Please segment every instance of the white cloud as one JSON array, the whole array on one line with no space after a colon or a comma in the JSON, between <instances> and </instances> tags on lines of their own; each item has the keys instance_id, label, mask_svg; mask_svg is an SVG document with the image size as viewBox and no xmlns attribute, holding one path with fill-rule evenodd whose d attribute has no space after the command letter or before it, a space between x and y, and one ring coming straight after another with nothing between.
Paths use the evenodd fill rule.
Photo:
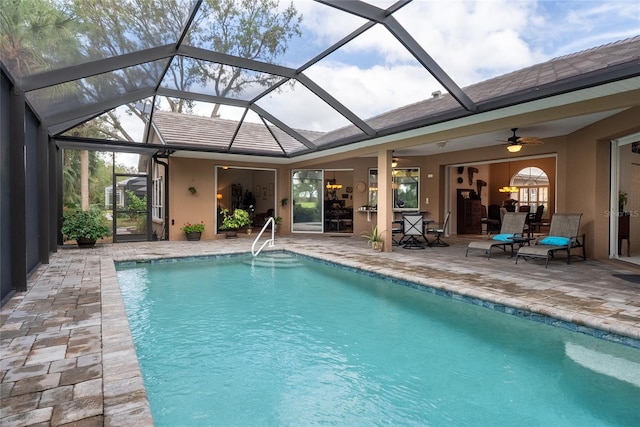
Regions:
<instances>
[{"instance_id":1,"label":"white cloud","mask_svg":"<svg viewBox=\"0 0 640 427\"><path fill-rule=\"evenodd\" d=\"M635 0L599 1L469 0L414 0L394 15L398 21L458 85L462 87L535 64L552 58L634 35L640 34L640 2ZM396 108L428 98L434 90L444 90L389 31L379 24L309 69L304 73L360 117L365 119ZM303 43L292 42L288 53L297 60L284 61L291 67L297 67L363 24L365 20L316 2L302 1L294 4L303 15ZM320 105L313 94L299 87L292 93L276 93L257 103L289 126L301 129L326 131L345 125L345 119L325 105ZM381 0L374 3L380 7L388 7L394 0ZM229 109L238 116L238 109ZM288 1L283 1L280 6L288 5Z\"/></svg>"},{"instance_id":2,"label":"white cloud","mask_svg":"<svg viewBox=\"0 0 640 427\"><path fill-rule=\"evenodd\" d=\"M535 64L555 57L640 33L639 22L640 2L626 0L609 2L595 1L577 1L551 2L527 0L519 1L502 0L430 1L415 0L404 7L394 16L458 85L462 87ZM326 90L363 118L429 97L434 88L424 73L416 71L414 58L383 28L377 26L306 72ZM346 28L354 27L353 19L316 3L302 2L300 9L305 15L304 24L320 45L326 45L328 40L334 42L344 36ZM302 111L291 110L287 113L291 122L298 122L294 116L307 117L315 113L306 109ZM323 16L312 14L324 10ZM612 27L612 21L620 24Z\"/></svg>"}]
</instances>

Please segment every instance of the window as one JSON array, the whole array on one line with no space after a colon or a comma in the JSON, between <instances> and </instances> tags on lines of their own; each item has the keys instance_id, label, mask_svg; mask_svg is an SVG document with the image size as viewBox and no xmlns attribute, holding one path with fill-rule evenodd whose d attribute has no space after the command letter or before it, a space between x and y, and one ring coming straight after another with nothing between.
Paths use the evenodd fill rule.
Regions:
<instances>
[{"instance_id":1,"label":"window","mask_svg":"<svg viewBox=\"0 0 640 427\"><path fill-rule=\"evenodd\" d=\"M152 218L162 220L164 216L163 213L163 177L158 177L153 180L152 187Z\"/></svg>"},{"instance_id":2,"label":"window","mask_svg":"<svg viewBox=\"0 0 640 427\"><path fill-rule=\"evenodd\" d=\"M113 208L112 204L113 200L113 190L112 186L110 186L105 188L105 209L109 210ZM116 203L119 208L124 208L124 193L122 189L118 187L116 193Z\"/></svg>"},{"instance_id":3,"label":"window","mask_svg":"<svg viewBox=\"0 0 640 427\"><path fill-rule=\"evenodd\" d=\"M512 180L511 185L518 187L518 198L520 206L531 206L533 212L538 205L545 205L545 212L544 216L548 217L549 189L549 182L548 177L542 169L535 167L526 167L517 173Z\"/></svg>"},{"instance_id":4,"label":"window","mask_svg":"<svg viewBox=\"0 0 640 427\"><path fill-rule=\"evenodd\" d=\"M419 168L394 168L392 174L393 209L397 211L415 211L419 209L419 190L420 172ZM369 169L369 206L375 210L377 207L378 181L378 173L377 169Z\"/></svg>"}]
</instances>

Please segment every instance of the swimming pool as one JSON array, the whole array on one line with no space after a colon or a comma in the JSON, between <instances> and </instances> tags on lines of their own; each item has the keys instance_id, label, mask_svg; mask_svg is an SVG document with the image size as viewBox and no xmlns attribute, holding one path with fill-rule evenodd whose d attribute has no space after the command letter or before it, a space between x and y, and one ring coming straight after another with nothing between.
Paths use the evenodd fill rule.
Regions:
<instances>
[{"instance_id":1,"label":"swimming pool","mask_svg":"<svg viewBox=\"0 0 640 427\"><path fill-rule=\"evenodd\" d=\"M261 255L258 260L244 257L119 266L118 276L156 425L375 425L639 425L640 354L638 350L444 298L410 287L296 257L272 262Z\"/></svg>"}]
</instances>

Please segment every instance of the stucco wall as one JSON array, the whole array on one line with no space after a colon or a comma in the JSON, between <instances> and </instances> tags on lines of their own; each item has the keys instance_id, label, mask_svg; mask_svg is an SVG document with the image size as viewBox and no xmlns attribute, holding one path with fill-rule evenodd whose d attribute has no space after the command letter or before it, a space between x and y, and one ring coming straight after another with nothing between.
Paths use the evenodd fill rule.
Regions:
<instances>
[{"instance_id":1,"label":"stucco wall","mask_svg":"<svg viewBox=\"0 0 640 427\"><path fill-rule=\"evenodd\" d=\"M215 199L216 193L214 185L214 162L207 160L179 158L170 158L170 179L169 236L170 240L186 240L186 234L180 229L187 223L197 223L204 222L205 230L202 236L203 239L213 239L215 235ZM192 194L189 190L190 186L196 188L196 193Z\"/></svg>"},{"instance_id":2,"label":"stucco wall","mask_svg":"<svg viewBox=\"0 0 640 427\"><path fill-rule=\"evenodd\" d=\"M603 259L608 258L609 250L610 177L610 148L611 140L637 132L640 128L638 120L640 116L640 106L625 111L575 132L567 137L567 148L570 154L567 164L567 187L566 202L567 208L574 212L583 212L581 231L587 234L588 242L588 256ZM639 230L638 218L632 225L632 242L639 239L633 239L633 230Z\"/></svg>"},{"instance_id":3,"label":"stucco wall","mask_svg":"<svg viewBox=\"0 0 640 427\"><path fill-rule=\"evenodd\" d=\"M489 185L483 189L483 204L502 203L504 195L497 190L509 182L510 175L527 166L538 166L546 172L551 182L550 212L583 212L581 232L587 235L587 256L604 259L608 258L608 225L610 158L609 154L610 140L640 130L637 118L640 114L640 107L623 112L568 135L546 138L543 145L527 146L516 156L509 154L503 146L484 147L429 156L401 157L400 167L419 167L421 171L420 194L420 210L425 211L436 221L443 221L445 213L445 201L449 195L452 211L456 200L451 196L457 187L457 171L446 166L472 163L479 170L470 186L465 169L462 187L476 189L476 179L486 180ZM210 160L172 158L170 185L171 204L169 229L171 240L182 240L186 238L180 230L184 223L204 221L206 227L203 239L214 239L215 204L214 171L217 162ZM277 169L273 196L277 214L284 218L281 233L289 233L291 213L290 179L292 170L300 168L327 169L344 169L349 171L335 173L344 186L354 187L347 202L354 207L354 239L377 223L374 214L368 223L366 214L357 211L358 207L368 203L368 191L358 192L354 189L359 181L368 184L368 169L377 167L377 156L361 152L362 157L346 158L335 156L283 166L251 164L236 164L243 167L263 167ZM633 251L639 251L640 238L632 239ZM289 199L287 206L282 207L279 202L285 197ZM451 231L455 232L455 218L451 217ZM198 190L194 196L187 189L192 186ZM450 181L449 193L445 194L447 181ZM412 143L421 143L421 138L413 138ZM262 209L257 202L257 211Z\"/></svg>"}]
</instances>

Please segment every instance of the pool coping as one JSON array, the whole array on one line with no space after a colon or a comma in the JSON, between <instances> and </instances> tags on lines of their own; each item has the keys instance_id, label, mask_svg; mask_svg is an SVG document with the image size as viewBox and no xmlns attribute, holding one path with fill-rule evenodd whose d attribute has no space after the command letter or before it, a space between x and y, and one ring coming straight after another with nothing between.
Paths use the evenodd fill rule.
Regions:
<instances>
[{"instance_id":1,"label":"pool coping","mask_svg":"<svg viewBox=\"0 0 640 427\"><path fill-rule=\"evenodd\" d=\"M324 260L318 253L301 247L293 249L265 249L265 252L284 252L311 259L314 261L355 271L359 273L383 278L397 284L413 286L434 294L507 314L588 335L622 345L640 349L640 329L609 323L605 320L543 304L531 304L506 294L496 299L494 294L444 281L438 284L429 283L427 279L382 266L373 265L332 254L325 254ZM144 383L129 326L125 307L116 276L112 283L107 283L105 296L109 296L111 304L119 302L116 312L123 313L108 320L103 324L105 330L113 330L115 334L103 338L105 364L112 358L107 355L121 351L132 352L135 360L127 365L129 369L136 372L135 378L131 378L132 384ZM177 256L140 256L115 258L108 260L107 276L116 275L116 267L147 263L169 263L207 259L217 260L252 255L245 250L230 250L224 253ZM146 404L139 408L141 412L133 415L141 415L142 419L136 417L136 424L143 421L147 416L151 417L151 410L145 390ZM105 413L117 413L121 409L116 406L111 408L105 394ZM110 385L106 373L119 365L105 366L105 391ZM119 337L117 348L111 348L115 336ZM112 288L117 286L117 296Z\"/></svg>"}]
</instances>

